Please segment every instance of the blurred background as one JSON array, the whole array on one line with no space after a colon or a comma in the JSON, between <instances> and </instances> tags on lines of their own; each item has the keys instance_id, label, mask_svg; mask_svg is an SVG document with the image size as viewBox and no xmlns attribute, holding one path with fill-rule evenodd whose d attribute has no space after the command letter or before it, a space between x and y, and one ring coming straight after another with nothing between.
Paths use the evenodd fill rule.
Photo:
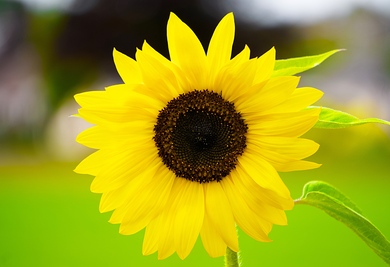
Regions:
<instances>
[{"instance_id":1,"label":"blurred background","mask_svg":"<svg viewBox=\"0 0 390 267\"><path fill-rule=\"evenodd\" d=\"M390 3L386 0L276 0L272 1L258 0L164 0L28 0L0 1L0 266L223 266L223 258L210 259L199 241L187 260L182 261L175 255L164 261L158 261L156 255L144 257L141 252L143 232L130 236L118 235L118 226L106 223L111 214L100 214L98 210L99 195L89 193L89 187L92 177L77 175L72 171L80 160L92 151L78 145L74 140L78 133L89 126L80 119L71 117L79 108L72 98L75 93L102 89L106 86L121 82L112 60L113 47L132 57L145 40L165 56L169 58L166 40L166 24L171 10L192 28L206 48L216 25L226 13L234 11L236 23L236 34L233 54L239 53L246 43L250 48L252 57L258 56L275 45L278 59L318 54L337 48L346 48L344 52L336 54L318 67L303 74L300 85L317 87L326 93L318 104L341 109L361 117L379 117L390 121ZM310 159L323 164L321 168L310 171L281 174L294 198L298 198L305 183L311 180L324 180L338 187L360 206L364 213L386 236L390 238L390 174L390 129L375 124L334 131L313 129L307 136L321 144L320 151ZM243 266L386 266L352 231L313 207L299 206L288 213L289 225L285 227L275 226L271 234L272 243L258 243L239 231Z\"/></svg>"}]
</instances>

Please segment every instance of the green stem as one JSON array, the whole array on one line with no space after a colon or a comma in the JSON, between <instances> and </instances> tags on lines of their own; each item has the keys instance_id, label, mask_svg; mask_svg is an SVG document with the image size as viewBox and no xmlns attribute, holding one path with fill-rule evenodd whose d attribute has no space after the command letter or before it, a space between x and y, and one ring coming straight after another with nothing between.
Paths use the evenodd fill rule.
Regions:
<instances>
[{"instance_id":1,"label":"green stem","mask_svg":"<svg viewBox=\"0 0 390 267\"><path fill-rule=\"evenodd\" d=\"M239 257L239 252L235 252L228 247L227 246L225 257L225 267L238 267L240 266Z\"/></svg>"}]
</instances>

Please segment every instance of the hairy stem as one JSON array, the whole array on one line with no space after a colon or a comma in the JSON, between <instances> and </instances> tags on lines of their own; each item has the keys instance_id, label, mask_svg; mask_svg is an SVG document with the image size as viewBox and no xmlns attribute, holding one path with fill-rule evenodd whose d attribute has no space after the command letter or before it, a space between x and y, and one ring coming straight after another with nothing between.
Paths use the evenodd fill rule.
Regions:
<instances>
[{"instance_id":1,"label":"hairy stem","mask_svg":"<svg viewBox=\"0 0 390 267\"><path fill-rule=\"evenodd\" d=\"M240 265L239 256L239 252L235 252L228 247L227 246L225 257L225 267L239 267Z\"/></svg>"}]
</instances>

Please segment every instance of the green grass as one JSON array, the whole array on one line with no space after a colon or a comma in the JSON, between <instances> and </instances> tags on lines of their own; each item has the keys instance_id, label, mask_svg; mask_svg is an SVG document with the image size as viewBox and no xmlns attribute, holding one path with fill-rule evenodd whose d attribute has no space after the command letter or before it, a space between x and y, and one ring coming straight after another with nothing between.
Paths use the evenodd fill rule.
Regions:
<instances>
[{"instance_id":1,"label":"green grass","mask_svg":"<svg viewBox=\"0 0 390 267\"><path fill-rule=\"evenodd\" d=\"M212 259L205 252L199 240L189 257L182 262L176 255L159 262L156 255L142 256L141 250L142 246L143 232L130 236L123 236L118 233L118 226L107 223L110 213L100 215L98 208L100 195L91 193L88 188L93 177L78 175L72 172L77 163L42 162L28 165L0 166L0 208L1 212L0 243L0 266L54 266L183 266L223 266L223 258ZM270 235L273 243L261 243L253 240L239 230L239 237L243 266L335 266L386 266L351 230L319 210L312 207L300 205L287 213L289 221L289 226L275 226ZM352 153L346 158L326 150L313 159L324 164L320 169L310 171L281 174L290 189L293 197L298 198L305 183L311 180L324 180L336 186L348 196L362 209L364 213L386 236L390 237L390 196L389 192L390 150L387 146L374 146L370 149L366 149L361 153Z\"/></svg>"}]
</instances>

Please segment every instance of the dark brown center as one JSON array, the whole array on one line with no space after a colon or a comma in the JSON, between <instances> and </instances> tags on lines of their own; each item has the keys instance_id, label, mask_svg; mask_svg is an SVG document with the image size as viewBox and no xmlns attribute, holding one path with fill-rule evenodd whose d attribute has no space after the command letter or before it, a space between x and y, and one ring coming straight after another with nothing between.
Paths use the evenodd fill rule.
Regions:
<instances>
[{"instance_id":1,"label":"dark brown center","mask_svg":"<svg viewBox=\"0 0 390 267\"><path fill-rule=\"evenodd\" d=\"M188 93L182 94L168 102L168 103L159 113L156 124L154 128L155 136L153 138L158 149L158 154L161 158L164 164L179 177L202 183L221 180L229 174L236 166L239 156L242 155L246 146L246 135L248 127L241 115L235 109L234 104L223 99L221 95L207 90L195 90Z\"/></svg>"}]
</instances>

